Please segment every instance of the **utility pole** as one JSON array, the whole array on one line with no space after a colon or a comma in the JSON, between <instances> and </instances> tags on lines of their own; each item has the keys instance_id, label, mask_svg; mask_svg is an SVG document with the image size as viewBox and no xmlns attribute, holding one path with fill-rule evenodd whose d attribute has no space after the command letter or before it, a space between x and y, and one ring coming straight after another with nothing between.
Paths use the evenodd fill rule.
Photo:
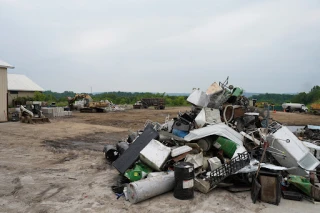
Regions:
<instances>
[{"instance_id":1,"label":"utility pole","mask_svg":"<svg viewBox=\"0 0 320 213\"><path fill-rule=\"evenodd\" d=\"M92 93L92 85L91 87L91 95Z\"/></svg>"}]
</instances>

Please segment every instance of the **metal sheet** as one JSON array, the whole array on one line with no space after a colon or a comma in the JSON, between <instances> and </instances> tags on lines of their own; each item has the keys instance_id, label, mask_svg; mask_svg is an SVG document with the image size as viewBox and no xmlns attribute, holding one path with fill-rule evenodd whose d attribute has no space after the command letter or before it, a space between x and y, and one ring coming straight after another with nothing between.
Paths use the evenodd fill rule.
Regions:
<instances>
[{"instance_id":1,"label":"metal sheet","mask_svg":"<svg viewBox=\"0 0 320 213\"><path fill-rule=\"evenodd\" d=\"M193 164L195 169L199 167L203 166L203 153L201 152L202 153L194 154L187 154L185 160L183 161L188 162L189 162Z\"/></svg>"},{"instance_id":2,"label":"metal sheet","mask_svg":"<svg viewBox=\"0 0 320 213\"><path fill-rule=\"evenodd\" d=\"M206 94L208 94L208 95L216 93L222 90L222 89L219 85L219 84L215 82L211 85L209 85L211 86L207 89Z\"/></svg>"},{"instance_id":3,"label":"metal sheet","mask_svg":"<svg viewBox=\"0 0 320 213\"><path fill-rule=\"evenodd\" d=\"M143 133L137 138L121 156L115 161L114 161L112 165L122 174L124 174L126 170L130 168L138 159L141 151L151 140L156 138L159 136L157 132L150 126L148 125L145 129Z\"/></svg>"},{"instance_id":4,"label":"metal sheet","mask_svg":"<svg viewBox=\"0 0 320 213\"><path fill-rule=\"evenodd\" d=\"M27 77L27 76L19 74L8 74L8 90L11 91L44 91L44 89Z\"/></svg>"},{"instance_id":5,"label":"metal sheet","mask_svg":"<svg viewBox=\"0 0 320 213\"><path fill-rule=\"evenodd\" d=\"M4 122L7 121L7 69L5 68L0 68L0 122Z\"/></svg>"},{"instance_id":6,"label":"metal sheet","mask_svg":"<svg viewBox=\"0 0 320 213\"><path fill-rule=\"evenodd\" d=\"M187 99L187 101L197 106L199 106L203 107L207 106L208 102L208 98L206 93L199 90L194 90Z\"/></svg>"},{"instance_id":7,"label":"metal sheet","mask_svg":"<svg viewBox=\"0 0 320 213\"><path fill-rule=\"evenodd\" d=\"M0 68L15 68L13 66L6 62L0 59Z\"/></svg>"},{"instance_id":8,"label":"metal sheet","mask_svg":"<svg viewBox=\"0 0 320 213\"><path fill-rule=\"evenodd\" d=\"M161 171L161 169L166 160L169 156L171 152L171 149L158 141L153 139L148 144L140 153L140 160L147 165L153 169L159 171Z\"/></svg>"},{"instance_id":9,"label":"metal sheet","mask_svg":"<svg viewBox=\"0 0 320 213\"><path fill-rule=\"evenodd\" d=\"M206 123L210 124L214 124L221 123L220 115L220 111L219 109L205 108L204 109L205 113Z\"/></svg>"},{"instance_id":10,"label":"metal sheet","mask_svg":"<svg viewBox=\"0 0 320 213\"><path fill-rule=\"evenodd\" d=\"M210 125L199 129L192 130L188 135L184 137L184 140L189 141L191 141L206 137L212 135L217 135L225 137L231 140L236 143L240 146L243 146L243 137L242 135L223 123L219 123L221 124Z\"/></svg>"},{"instance_id":11,"label":"metal sheet","mask_svg":"<svg viewBox=\"0 0 320 213\"><path fill-rule=\"evenodd\" d=\"M272 154L275 159L283 166L288 167L296 167L300 166L304 169L297 168L299 169L294 170L290 170L291 174L301 175L302 176L308 174L302 169L310 170L315 169L320 163L314 156L310 155L309 149L305 145L286 127L282 126L281 128L277 130L274 134L267 137L267 139L271 146L285 153L286 157L284 158L281 156L274 154Z\"/></svg>"},{"instance_id":12,"label":"metal sheet","mask_svg":"<svg viewBox=\"0 0 320 213\"><path fill-rule=\"evenodd\" d=\"M258 170L258 167L259 161L255 159L253 159L250 161L250 165L247 166L238 171L237 173L249 173L254 172ZM260 164L261 168L264 168L277 171L282 171L289 170L288 168L280 166L273 165L273 164L262 163Z\"/></svg>"},{"instance_id":13,"label":"metal sheet","mask_svg":"<svg viewBox=\"0 0 320 213\"><path fill-rule=\"evenodd\" d=\"M175 157L190 151L192 150L192 148L186 145L182 146L181 146L172 150L171 153L171 157Z\"/></svg>"}]
</instances>

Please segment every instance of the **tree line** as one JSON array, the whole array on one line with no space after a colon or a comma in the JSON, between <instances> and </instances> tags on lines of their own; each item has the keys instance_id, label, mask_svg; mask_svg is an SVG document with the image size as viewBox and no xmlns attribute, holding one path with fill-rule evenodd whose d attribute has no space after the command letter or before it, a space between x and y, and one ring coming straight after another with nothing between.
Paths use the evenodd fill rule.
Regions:
<instances>
[{"instance_id":1,"label":"tree line","mask_svg":"<svg viewBox=\"0 0 320 213\"><path fill-rule=\"evenodd\" d=\"M308 93L303 92L298 94L294 97L292 98L292 102L303 103L307 105L310 104L320 102L320 86L316 85L318 86L314 86Z\"/></svg>"},{"instance_id":2,"label":"tree line","mask_svg":"<svg viewBox=\"0 0 320 213\"><path fill-rule=\"evenodd\" d=\"M89 94L94 101L107 100L111 101L115 104L133 104L142 99L143 98L164 98L167 106L181 106L188 105L187 98L187 96L170 96L165 93L160 93L138 92L124 92L119 91L115 92L107 92L96 94ZM36 92L33 100L61 103L66 103L68 97L73 97L77 94L71 91L67 91L60 93L50 91L46 91L42 93Z\"/></svg>"},{"instance_id":3,"label":"tree line","mask_svg":"<svg viewBox=\"0 0 320 213\"><path fill-rule=\"evenodd\" d=\"M257 99L259 103L260 102L266 102L277 105L281 105L283 103L287 102L298 103L302 103L306 105L312 104L313 103L320 102L320 86L315 86L309 91L311 92L303 92L296 94L270 94L270 93L255 95L251 96L252 99Z\"/></svg>"},{"instance_id":4,"label":"tree line","mask_svg":"<svg viewBox=\"0 0 320 213\"><path fill-rule=\"evenodd\" d=\"M289 102L293 99L295 95L289 94L280 94L264 93L266 94L253 95L249 98L252 99L257 99L257 102L265 102L276 105L281 105L282 103Z\"/></svg>"},{"instance_id":5,"label":"tree line","mask_svg":"<svg viewBox=\"0 0 320 213\"><path fill-rule=\"evenodd\" d=\"M113 92L107 92L96 94L90 94L94 101L107 100L111 101L115 104L133 104L143 98L164 98L167 106L181 106L188 105L187 96L171 96L165 93L136 92L127 92L115 91ZM252 95L249 99L257 99L258 102L267 102L271 104L277 105L281 105L282 103L289 102L302 103L306 105L317 102L320 102L320 86L315 86L308 92L303 92L296 94L276 94L268 93L256 95ZM51 102L55 102L59 105L67 105L67 97L73 97L77 94L72 91L65 91L61 93L53 92L49 90L42 93L36 91L33 98L29 97L20 97L19 100L22 103L28 100L33 100Z\"/></svg>"}]
</instances>

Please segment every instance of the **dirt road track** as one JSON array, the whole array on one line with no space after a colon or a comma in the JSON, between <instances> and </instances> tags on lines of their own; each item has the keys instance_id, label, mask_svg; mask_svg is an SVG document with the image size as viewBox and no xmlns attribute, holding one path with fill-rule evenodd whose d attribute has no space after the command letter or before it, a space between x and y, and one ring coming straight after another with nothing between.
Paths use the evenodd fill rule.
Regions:
<instances>
[{"instance_id":1,"label":"dirt road track","mask_svg":"<svg viewBox=\"0 0 320 213\"><path fill-rule=\"evenodd\" d=\"M249 193L241 193L233 194L221 189L217 189L206 195L196 192L193 201L181 201L174 198L171 192L132 206L121 197L118 201L109 187L114 184L117 173L110 164L106 163L102 150L104 144L114 143L127 135L129 129L134 130L141 129L147 119L163 123L167 115L175 116L179 110L184 111L190 108L171 108L162 111L150 110L132 110L124 112L115 112L103 114L83 114L77 113L71 118L53 119L51 123L42 125L32 125L17 123L0 123L0 212L35 212L40 213L63 212L234 212L276 212L316 212L320 209L318 205L313 205L305 201L301 202L282 200L279 207L263 203L252 204ZM314 119L315 124L319 124L320 116Z\"/></svg>"}]
</instances>

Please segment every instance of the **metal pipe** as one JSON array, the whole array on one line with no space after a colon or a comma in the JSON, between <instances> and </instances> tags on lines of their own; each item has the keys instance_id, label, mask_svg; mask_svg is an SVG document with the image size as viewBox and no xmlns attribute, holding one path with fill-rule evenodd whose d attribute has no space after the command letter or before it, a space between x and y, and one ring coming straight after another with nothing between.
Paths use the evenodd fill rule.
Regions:
<instances>
[{"instance_id":1,"label":"metal pipe","mask_svg":"<svg viewBox=\"0 0 320 213\"><path fill-rule=\"evenodd\" d=\"M175 183L174 172L169 172L169 173L165 175L161 175L153 177L148 178L130 183L127 188L128 192L129 201L134 204L148 199L166 192L173 190L174 188Z\"/></svg>"}]
</instances>

